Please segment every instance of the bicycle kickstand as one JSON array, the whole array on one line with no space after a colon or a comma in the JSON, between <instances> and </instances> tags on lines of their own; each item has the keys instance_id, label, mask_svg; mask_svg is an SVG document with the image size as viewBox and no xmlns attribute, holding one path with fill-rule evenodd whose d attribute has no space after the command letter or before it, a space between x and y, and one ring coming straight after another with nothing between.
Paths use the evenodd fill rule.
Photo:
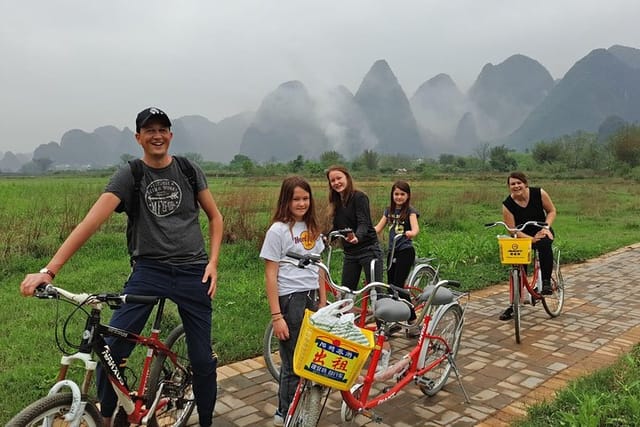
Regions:
<instances>
[{"instance_id":1,"label":"bicycle kickstand","mask_svg":"<svg viewBox=\"0 0 640 427\"><path fill-rule=\"evenodd\" d=\"M470 399L463 385L461 376L456 363L452 355L450 353L447 358L450 364L454 371L455 375L460 387L461 388L465 398L465 403L469 404L470 402L471 404Z\"/></svg>"}]
</instances>

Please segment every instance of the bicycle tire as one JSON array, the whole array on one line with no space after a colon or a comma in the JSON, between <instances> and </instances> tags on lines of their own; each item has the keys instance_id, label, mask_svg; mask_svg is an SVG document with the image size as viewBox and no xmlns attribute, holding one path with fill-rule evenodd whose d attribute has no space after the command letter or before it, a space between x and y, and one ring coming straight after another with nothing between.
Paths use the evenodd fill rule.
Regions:
<instances>
[{"instance_id":1,"label":"bicycle tire","mask_svg":"<svg viewBox=\"0 0 640 427\"><path fill-rule=\"evenodd\" d=\"M68 412L72 403L73 397L72 393L64 392L46 396L32 403L26 407L7 423L6 427L26 427L43 425L45 418L54 417L48 425L64 426L70 425L61 418ZM84 427L102 427L103 420L95 404L91 401L87 401L82 417L80 425Z\"/></svg>"},{"instance_id":2,"label":"bicycle tire","mask_svg":"<svg viewBox=\"0 0 640 427\"><path fill-rule=\"evenodd\" d=\"M265 330L263 338L263 356L267 369L275 381L279 383L280 372L279 351L279 339L273 334L273 323L269 322Z\"/></svg>"},{"instance_id":3,"label":"bicycle tire","mask_svg":"<svg viewBox=\"0 0 640 427\"><path fill-rule=\"evenodd\" d=\"M408 289L411 295L411 301L414 303L428 285L435 284L438 279L438 274L434 267L429 264L419 264L414 269L409 279L408 285Z\"/></svg>"},{"instance_id":4,"label":"bicycle tire","mask_svg":"<svg viewBox=\"0 0 640 427\"><path fill-rule=\"evenodd\" d=\"M285 427L316 427L320 418L321 408L321 398L324 387L311 381L306 379L302 379L297 388L290 408L285 421Z\"/></svg>"},{"instance_id":5,"label":"bicycle tire","mask_svg":"<svg viewBox=\"0 0 640 427\"><path fill-rule=\"evenodd\" d=\"M557 317L561 313L564 303L564 295L565 285L560 268L560 250L558 249L554 258L553 269L552 271L551 282L553 293L552 295L543 295L542 301L544 309L551 318Z\"/></svg>"},{"instance_id":6,"label":"bicycle tire","mask_svg":"<svg viewBox=\"0 0 640 427\"><path fill-rule=\"evenodd\" d=\"M463 311L461 307L458 303L453 303L446 306L442 306L440 313L436 313L428 328L430 335L442 337L449 345L451 355L454 360L459 348L462 333ZM445 384L453 368L449 360L444 360L422 376L418 384L421 391L428 396L432 396L439 392ZM440 340L434 339L429 339L424 342L419 354L418 364L418 368L421 369L432 363L438 358L445 354L446 350L446 346ZM426 385L421 383L426 381Z\"/></svg>"},{"instance_id":7,"label":"bicycle tire","mask_svg":"<svg viewBox=\"0 0 640 427\"><path fill-rule=\"evenodd\" d=\"M156 392L162 381L166 382L161 399L167 399L165 406L157 410L154 416L159 425L179 427L186 425L195 407L195 402L193 393L192 382L193 375L187 351L186 338L182 324L172 330L165 342L166 346L173 351L186 369L186 373L176 368L166 356L160 353L153 361L149 377L146 393L146 401L149 406L154 399Z\"/></svg>"},{"instance_id":8,"label":"bicycle tire","mask_svg":"<svg viewBox=\"0 0 640 427\"><path fill-rule=\"evenodd\" d=\"M347 405L346 401L343 399L341 406L341 422L351 422L355 418L358 413L357 409L353 409ZM361 396L363 384L355 384L350 388L349 393L355 398L353 399L359 400Z\"/></svg>"},{"instance_id":9,"label":"bicycle tire","mask_svg":"<svg viewBox=\"0 0 640 427\"><path fill-rule=\"evenodd\" d=\"M521 307L520 303L521 295L521 276L524 272L522 267L518 267L518 270L512 271L511 280L511 287L513 290L513 299L512 303L513 313L514 327L515 337L516 343L520 344L521 340Z\"/></svg>"}]
</instances>

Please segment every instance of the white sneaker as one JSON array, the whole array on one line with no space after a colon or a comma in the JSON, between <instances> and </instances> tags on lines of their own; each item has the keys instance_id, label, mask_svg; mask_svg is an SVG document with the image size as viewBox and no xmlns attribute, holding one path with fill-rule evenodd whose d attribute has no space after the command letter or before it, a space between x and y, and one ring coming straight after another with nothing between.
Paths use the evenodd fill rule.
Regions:
<instances>
[{"instance_id":1,"label":"white sneaker","mask_svg":"<svg viewBox=\"0 0 640 427\"><path fill-rule=\"evenodd\" d=\"M277 427L282 426L284 426L284 419L282 415L278 412L276 410L276 414L275 412L273 420L273 425Z\"/></svg>"}]
</instances>

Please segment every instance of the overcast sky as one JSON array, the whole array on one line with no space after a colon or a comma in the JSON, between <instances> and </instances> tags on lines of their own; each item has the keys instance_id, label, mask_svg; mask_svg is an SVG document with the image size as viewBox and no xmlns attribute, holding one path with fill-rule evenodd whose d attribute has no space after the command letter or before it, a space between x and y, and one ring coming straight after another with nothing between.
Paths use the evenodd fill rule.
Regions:
<instances>
[{"instance_id":1,"label":"overcast sky","mask_svg":"<svg viewBox=\"0 0 640 427\"><path fill-rule=\"evenodd\" d=\"M596 48L607 48L615 44L640 48L640 0L560 0L550 1L486 0L113 0L0 0L0 151L31 152L41 143L59 142L65 131L76 128L90 132L105 124L133 128L136 112L150 105L159 106L174 118L197 113L215 122L243 111L255 111L264 97L284 81L299 80L312 92L342 84L355 94L362 79L376 60L385 58L409 98L424 81L442 72L450 75L463 92L470 87L485 63L498 64L517 52L541 62L555 78L561 78L575 62Z\"/></svg>"}]
</instances>

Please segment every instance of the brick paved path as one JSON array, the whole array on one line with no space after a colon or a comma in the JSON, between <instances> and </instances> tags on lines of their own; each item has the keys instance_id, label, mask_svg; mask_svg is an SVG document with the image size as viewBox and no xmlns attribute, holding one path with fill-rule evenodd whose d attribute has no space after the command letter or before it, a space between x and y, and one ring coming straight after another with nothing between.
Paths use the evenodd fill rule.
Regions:
<instances>
[{"instance_id":1,"label":"brick paved path","mask_svg":"<svg viewBox=\"0 0 640 427\"><path fill-rule=\"evenodd\" d=\"M524 306L522 344L515 344L513 322L501 322L497 318L508 302L508 285L500 285L472 293L466 316L466 323L458 359L465 387L472 401L467 405L453 374L444 389L434 397L426 397L414 385L409 385L396 397L378 407L375 412L383 418L383 423L376 424L359 415L353 425L368 425L400 427L423 426L506 426L511 419L523 415L527 404L553 397L554 391L564 386L566 381L609 364L640 341L640 303L635 291L640 288L640 244L636 244L582 264L564 267L563 274L567 285L564 311L557 319L549 319L541 305ZM276 385L264 367L262 357L219 367L219 392L214 427L247 426L271 426L276 402ZM320 421L321 426L340 426L340 394L334 391ZM412 341L395 336L392 340L395 356L400 357Z\"/></svg>"}]
</instances>

